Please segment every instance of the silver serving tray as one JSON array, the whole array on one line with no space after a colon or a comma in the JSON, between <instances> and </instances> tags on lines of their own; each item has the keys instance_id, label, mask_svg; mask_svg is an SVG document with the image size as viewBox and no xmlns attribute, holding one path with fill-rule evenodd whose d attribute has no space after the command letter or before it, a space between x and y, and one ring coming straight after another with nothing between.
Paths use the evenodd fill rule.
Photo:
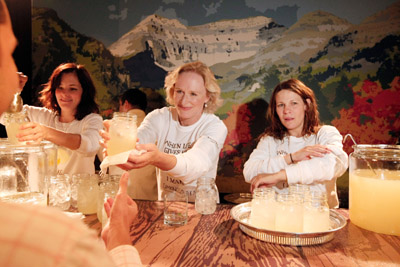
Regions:
<instances>
[{"instance_id":1,"label":"silver serving tray","mask_svg":"<svg viewBox=\"0 0 400 267\"><path fill-rule=\"evenodd\" d=\"M251 202L248 202L237 205L231 209L231 215L239 224L239 228L248 235L257 239L268 242L277 244L295 246L304 246L320 244L328 242L333 239L335 232L343 228L347 223L346 218L333 209L330 209L330 223L331 229L323 232L307 233L282 232L258 228L249 224L249 220L251 209Z\"/></svg>"}]
</instances>

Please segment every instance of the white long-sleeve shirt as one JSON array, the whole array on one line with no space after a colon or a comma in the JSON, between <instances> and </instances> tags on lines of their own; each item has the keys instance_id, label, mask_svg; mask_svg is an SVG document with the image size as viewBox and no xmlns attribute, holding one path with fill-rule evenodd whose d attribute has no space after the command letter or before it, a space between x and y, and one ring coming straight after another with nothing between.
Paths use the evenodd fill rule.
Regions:
<instances>
[{"instance_id":1,"label":"white long-sleeve shirt","mask_svg":"<svg viewBox=\"0 0 400 267\"><path fill-rule=\"evenodd\" d=\"M310 136L297 138L298 137L288 136L281 140L276 139L270 136L266 136L261 139L256 148L251 154L248 160L245 164L243 172L246 182L250 183L256 175L264 173L275 173L285 169L289 185L298 183L311 185L313 190L322 190L327 192L329 207L338 207L338 199L336 191L336 179L344 173L348 166L348 155L343 151L342 138L339 132L335 127L326 125L321 127L318 133ZM322 157L315 157L311 159L288 165L284 159L285 155L296 152L301 149L307 146L312 146L318 144L325 145L333 151Z\"/></svg>"},{"instance_id":2,"label":"white long-sleeve shirt","mask_svg":"<svg viewBox=\"0 0 400 267\"><path fill-rule=\"evenodd\" d=\"M175 107L166 107L164 108L155 110L148 114L138 129L138 134L139 142L143 144L150 143L156 144L159 150L165 153L175 155L178 163L171 170L163 171L157 168L158 195L158 199L161 200L163 191L176 191L181 192L185 191L189 196L189 201L194 201L196 182L199 177L203 175L210 177L216 177L220 150L222 149L227 133L227 129L223 122L216 116L212 114L203 113L200 119L192 125L188 126L184 126L180 125Z\"/></svg>"},{"instance_id":3,"label":"white long-sleeve shirt","mask_svg":"<svg viewBox=\"0 0 400 267\"><path fill-rule=\"evenodd\" d=\"M24 105L23 108L27 113L29 119L33 122L39 123L45 126L50 127L62 132L81 135L81 140L80 147L76 150L71 150L67 148L59 146L57 152L58 156L57 163L57 169L58 173L68 174L85 173L95 174L94 160L96 154L101 146L99 144L100 138L99 130L103 128L102 122L103 122L102 118L99 114L92 113L86 116L81 120L75 120L69 123L64 123L59 121L59 117L55 112L48 109L47 108Z\"/></svg>"}]
</instances>

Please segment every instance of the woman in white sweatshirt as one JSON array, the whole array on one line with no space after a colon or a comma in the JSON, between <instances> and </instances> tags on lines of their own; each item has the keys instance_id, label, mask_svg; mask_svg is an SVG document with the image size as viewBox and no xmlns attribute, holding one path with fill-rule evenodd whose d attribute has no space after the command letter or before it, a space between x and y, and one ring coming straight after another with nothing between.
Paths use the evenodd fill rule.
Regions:
<instances>
[{"instance_id":1,"label":"woman in white sweatshirt","mask_svg":"<svg viewBox=\"0 0 400 267\"><path fill-rule=\"evenodd\" d=\"M272 94L267 114L270 125L266 129L257 146L245 164L243 173L246 181L251 183L251 191L260 186L276 186L280 187L298 183L311 185L312 190L326 191L329 207L338 207L339 202L336 191L336 179L344 173L348 166L348 155L343 151L342 136L334 126L321 126L315 96L313 91L297 79L290 79L277 85Z\"/></svg>"},{"instance_id":2,"label":"woman in white sweatshirt","mask_svg":"<svg viewBox=\"0 0 400 267\"><path fill-rule=\"evenodd\" d=\"M141 168L145 166L152 165L156 167L158 190L158 199L161 200L163 192L175 191L188 194L190 202L195 200L195 190L197 178L201 176L215 177L217 171L219 156L227 134L227 128L219 118L213 114L222 102L220 98L220 89L213 74L209 68L200 61L185 64L170 72L165 79L165 87L167 95L167 102L172 106L154 110L148 114L138 129L138 135L139 143L135 149L147 151L139 156L131 152L127 163L119 166L125 170ZM107 133L101 132L105 142L109 138ZM106 129L109 124L105 123Z\"/></svg>"},{"instance_id":3,"label":"woman in white sweatshirt","mask_svg":"<svg viewBox=\"0 0 400 267\"><path fill-rule=\"evenodd\" d=\"M95 172L94 162L95 156L100 147L99 143L100 139L99 130L103 128L102 122L102 118L99 114L99 108L95 101L96 89L91 78L89 73L84 66L73 63L65 63L58 66L53 72L48 82L40 93L40 101L44 107L37 107L26 105L22 108L27 112L30 122L22 125L17 134L18 141L39 142L44 139L58 145L58 156L57 169L58 173L72 174L81 173L89 173L91 174Z\"/></svg>"}]
</instances>

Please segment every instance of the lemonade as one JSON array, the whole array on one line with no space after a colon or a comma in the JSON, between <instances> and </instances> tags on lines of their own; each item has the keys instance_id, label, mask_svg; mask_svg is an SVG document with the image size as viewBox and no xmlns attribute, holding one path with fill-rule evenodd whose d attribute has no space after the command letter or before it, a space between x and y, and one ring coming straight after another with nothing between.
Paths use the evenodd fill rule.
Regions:
<instances>
[{"instance_id":1,"label":"lemonade","mask_svg":"<svg viewBox=\"0 0 400 267\"><path fill-rule=\"evenodd\" d=\"M136 142L137 138L136 133L128 133L113 131L114 132L110 132L110 139L107 144L107 154L110 156L134 149L136 145Z\"/></svg>"},{"instance_id":2,"label":"lemonade","mask_svg":"<svg viewBox=\"0 0 400 267\"><path fill-rule=\"evenodd\" d=\"M26 144L24 143L26 142L19 142L17 137L16 136L16 135L19 130L19 128L23 123L12 122L6 125L6 129L8 140L11 144L16 145Z\"/></svg>"},{"instance_id":3,"label":"lemonade","mask_svg":"<svg viewBox=\"0 0 400 267\"><path fill-rule=\"evenodd\" d=\"M303 232L307 233L320 232L324 232L329 230L330 228L330 219L329 208L325 207L320 207L316 209L309 209L305 207L304 209L303 216Z\"/></svg>"},{"instance_id":4,"label":"lemonade","mask_svg":"<svg viewBox=\"0 0 400 267\"><path fill-rule=\"evenodd\" d=\"M294 232L299 233L303 231L303 205L295 195L289 194L278 194L277 200L275 224L275 230L285 232Z\"/></svg>"},{"instance_id":5,"label":"lemonade","mask_svg":"<svg viewBox=\"0 0 400 267\"><path fill-rule=\"evenodd\" d=\"M350 219L353 223L362 228L379 233L395 235L400 236L400 171L380 169L375 169L375 173L370 169L359 169L354 171L350 172L349 193L349 201Z\"/></svg>"},{"instance_id":6,"label":"lemonade","mask_svg":"<svg viewBox=\"0 0 400 267\"><path fill-rule=\"evenodd\" d=\"M115 112L109 128L110 139L107 144L107 152L108 156L111 156L117 154L134 149L136 145L137 133L136 116L127 114L128 113Z\"/></svg>"},{"instance_id":7,"label":"lemonade","mask_svg":"<svg viewBox=\"0 0 400 267\"><path fill-rule=\"evenodd\" d=\"M276 210L275 191L271 188L256 188L253 193L253 198L251 204L250 224L253 226L270 230L275 230L275 214Z\"/></svg>"},{"instance_id":8,"label":"lemonade","mask_svg":"<svg viewBox=\"0 0 400 267\"><path fill-rule=\"evenodd\" d=\"M11 144L16 145L24 145L27 143L25 142L19 142L17 137L16 136L19 130L19 127L24 124L30 121L27 115L26 111L20 111L22 112L9 113L5 113L5 117L4 117L7 135L8 136L8 140Z\"/></svg>"}]
</instances>

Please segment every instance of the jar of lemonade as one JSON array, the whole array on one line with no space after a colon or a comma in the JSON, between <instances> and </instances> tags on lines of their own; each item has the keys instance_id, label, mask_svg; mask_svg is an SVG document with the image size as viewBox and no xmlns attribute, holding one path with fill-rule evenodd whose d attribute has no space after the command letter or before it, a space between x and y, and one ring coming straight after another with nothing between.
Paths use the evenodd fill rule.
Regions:
<instances>
[{"instance_id":1,"label":"jar of lemonade","mask_svg":"<svg viewBox=\"0 0 400 267\"><path fill-rule=\"evenodd\" d=\"M97 205L99 188L98 183L98 174L75 174L73 178L77 185L77 205L78 211L85 215L89 214L93 214L97 213Z\"/></svg>"},{"instance_id":2,"label":"jar of lemonade","mask_svg":"<svg viewBox=\"0 0 400 267\"><path fill-rule=\"evenodd\" d=\"M322 191L309 191L304 194L303 219L303 232L307 233L320 232L324 232L330 230L330 214L329 207L327 201L327 196L326 192Z\"/></svg>"},{"instance_id":3,"label":"jar of lemonade","mask_svg":"<svg viewBox=\"0 0 400 267\"><path fill-rule=\"evenodd\" d=\"M250 224L256 227L271 230L275 230L275 212L276 208L275 191L272 187L266 187L264 188L258 188L254 189L253 193L253 197L251 203Z\"/></svg>"},{"instance_id":4,"label":"jar of lemonade","mask_svg":"<svg viewBox=\"0 0 400 267\"><path fill-rule=\"evenodd\" d=\"M400 145L353 145L354 152L350 154L349 161L349 212L351 222L360 227L374 232L400 236L400 152Z\"/></svg>"},{"instance_id":5,"label":"jar of lemonade","mask_svg":"<svg viewBox=\"0 0 400 267\"><path fill-rule=\"evenodd\" d=\"M27 142L19 142L16 136L18 132L21 125L26 123L30 121L26 112L26 110L21 110L23 111L12 113L5 113L5 122L4 122L6 129L8 140L11 144L18 145L23 145Z\"/></svg>"},{"instance_id":6,"label":"jar of lemonade","mask_svg":"<svg viewBox=\"0 0 400 267\"><path fill-rule=\"evenodd\" d=\"M113 112L113 118L111 121L109 130L110 138L107 144L107 154L110 156L134 149L136 145L137 135L136 115L133 115L128 113L118 112Z\"/></svg>"},{"instance_id":7,"label":"jar of lemonade","mask_svg":"<svg viewBox=\"0 0 400 267\"><path fill-rule=\"evenodd\" d=\"M300 233L303 231L303 202L302 198L298 195L287 192L283 192L278 194L277 195L277 200L275 218L275 231L289 232Z\"/></svg>"}]
</instances>

